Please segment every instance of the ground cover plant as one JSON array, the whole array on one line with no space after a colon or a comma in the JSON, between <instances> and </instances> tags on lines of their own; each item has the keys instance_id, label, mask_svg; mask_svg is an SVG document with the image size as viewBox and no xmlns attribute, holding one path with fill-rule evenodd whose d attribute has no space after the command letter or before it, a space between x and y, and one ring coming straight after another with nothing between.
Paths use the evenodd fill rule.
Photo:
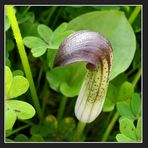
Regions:
<instances>
[{"instance_id":1,"label":"ground cover plant","mask_svg":"<svg viewBox=\"0 0 148 148\"><path fill-rule=\"evenodd\" d=\"M141 6L6 6L5 9L5 94L5 141L8 142L142 142L142 117L141 68ZM89 123L84 123L78 118L74 111L77 99L79 95L88 70L85 62L78 62L63 66L55 66L55 62L58 54L59 48L65 38L79 30L84 30L98 32L108 39L111 44L113 57L111 64L110 76L107 84L103 86L106 90L106 96L104 93L104 103L102 107L101 112L94 120ZM92 93L94 89L90 87L88 94ZM102 72L98 71L98 77ZM70 52L68 50L64 52Z\"/></svg>"}]
</instances>

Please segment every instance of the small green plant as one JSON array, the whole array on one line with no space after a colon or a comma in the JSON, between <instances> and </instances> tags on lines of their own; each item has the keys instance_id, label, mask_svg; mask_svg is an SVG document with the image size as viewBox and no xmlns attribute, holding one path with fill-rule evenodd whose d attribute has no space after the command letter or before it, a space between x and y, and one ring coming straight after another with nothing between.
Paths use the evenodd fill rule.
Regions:
<instances>
[{"instance_id":1,"label":"small green plant","mask_svg":"<svg viewBox=\"0 0 148 148\"><path fill-rule=\"evenodd\" d=\"M38 31L39 36L40 34L40 38L38 37L28 36L23 39L25 45L29 48L30 48L32 53L34 57L39 57L43 55L46 51L48 49L58 49L61 43L65 38L66 37L72 33L74 31L66 31L66 29L68 25L67 23L62 23L61 25L56 28L54 32L47 26L43 24L39 24L37 29Z\"/></svg>"},{"instance_id":2,"label":"small green plant","mask_svg":"<svg viewBox=\"0 0 148 148\"><path fill-rule=\"evenodd\" d=\"M123 118L119 120L120 126L120 131L121 133L116 135L116 138L118 142L140 142L141 140L141 118L139 118L136 127L133 122L134 121L129 120L131 119L125 118Z\"/></svg>"},{"instance_id":3,"label":"small green plant","mask_svg":"<svg viewBox=\"0 0 148 148\"><path fill-rule=\"evenodd\" d=\"M6 83L5 81L6 87L6 94L5 99L6 97L5 106L5 123L6 121L5 128L7 130L12 129L14 124L16 121L16 119L24 120L32 118L35 114L35 109L28 103L23 101L17 100L12 100L12 99L17 97L23 94L27 91L29 87L29 83L27 79L25 77L17 75L18 76L13 76L11 71L9 67L7 66L5 67L6 79Z\"/></svg>"}]
</instances>

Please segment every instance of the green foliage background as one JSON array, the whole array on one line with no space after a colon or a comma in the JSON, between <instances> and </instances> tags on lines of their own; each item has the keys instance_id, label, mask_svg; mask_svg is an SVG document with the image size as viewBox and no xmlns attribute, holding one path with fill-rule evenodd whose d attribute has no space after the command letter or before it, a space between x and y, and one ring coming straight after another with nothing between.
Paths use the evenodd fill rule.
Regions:
<instances>
[{"instance_id":1,"label":"green foliage background","mask_svg":"<svg viewBox=\"0 0 148 148\"><path fill-rule=\"evenodd\" d=\"M63 141L69 142L74 141L99 142L103 141L110 142L142 142L142 115L141 82L140 84L141 76L141 6L43 6L15 6L14 8L19 27L31 69L42 113L42 119L38 117L37 112L32 119L25 120L21 119L17 120L12 127L6 130L6 141L9 142L34 142ZM112 45L113 49L113 64L111 73L110 82L105 102L102 112L96 120L90 124L86 125L85 129L82 135L76 141L76 130L78 122L74 114L74 105L86 72L86 63L77 63L64 67L54 67L53 63L57 51L62 41L70 34L78 30L90 30L99 32L103 35L108 38ZM7 14L5 15L6 50L5 51L6 55L5 60L6 64L11 70L14 77L24 77L24 70L20 58ZM12 100L17 101L21 100L29 103L34 106L30 91L23 92L21 96L17 95L18 90L12 90L12 96L19 100ZM11 122L12 120L9 112L9 118Z\"/></svg>"}]
</instances>

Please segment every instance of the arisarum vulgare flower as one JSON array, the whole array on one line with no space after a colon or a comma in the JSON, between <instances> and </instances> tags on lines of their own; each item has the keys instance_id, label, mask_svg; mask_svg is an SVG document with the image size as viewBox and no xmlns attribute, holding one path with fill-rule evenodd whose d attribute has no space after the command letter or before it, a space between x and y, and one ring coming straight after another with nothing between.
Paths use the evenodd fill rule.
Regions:
<instances>
[{"instance_id":1,"label":"arisarum vulgare flower","mask_svg":"<svg viewBox=\"0 0 148 148\"><path fill-rule=\"evenodd\" d=\"M83 31L78 31L72 34L65 39L61 45L57 53L55 61L55 66L63 66L76 62L87 62L88 64L86 65L87 69L88 69L82 85L80 91L79 95L76 102L75 109L75 114L78 119L82 122L87 123L89 123L95 120L100 113L102 109L105 99L109 82L110 73L111 69L112 61L112 48L110 42L104 37L97 32L85 30L81 30Z\"/></svg>"}]
</instances>

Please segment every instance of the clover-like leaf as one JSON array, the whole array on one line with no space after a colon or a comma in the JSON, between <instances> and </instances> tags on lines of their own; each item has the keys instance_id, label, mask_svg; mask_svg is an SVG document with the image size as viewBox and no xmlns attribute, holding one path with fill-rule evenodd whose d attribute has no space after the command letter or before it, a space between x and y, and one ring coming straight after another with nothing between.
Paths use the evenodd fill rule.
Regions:
<instances>
[{"instance_id":1,"label":"clover-like leaf","mask_svg":"<svg viewBox=\"0 0 148 148\"><path fill-rule=\"evenodd\" d=\"M46 47L47 45L43 40L37 37L31 36L27 36L29 37L25 37L23 40L24 44L29 48L42 47Z\"/></svg>"},{"instance_id":2,"label":"clover-like leaf","mask_svg":"<svg viewBox=\"0 0 148 148\"><path fill-rule=\"evenodd\" d=\"M132 111L135 116L136 118L137 116L137 120L140 116L141 110L141 104L140 95L138 93L134 93L136 94L133 94L131 101L131 107Z\"/></svg>"},{"instance_id":3,"label":"clover-like leaf","mask_svg":"<svg viewBox=\"0 0 148 148\"><path fill-rule=\"evenodd\" d=\"M52 35L52 30L47 26L43 24L39 24L41 25L38 25L38 32L42 39L48 43L50 43Z\"/></svg>"},{"instance_id":4,"label":"clover-like leaf","mask_svg":"<svg viewBox=\"0 0 148 148\"><path fill-rule=\"evenodd\" d=\"M120 142L134 142L136 141L132 139L123 134L117 134L116 137L117 141Z\"/></svg>"},{"instance_id":5,"label":"clover-like leaf","mask_svg":"<svg viewBox=\"0 0 148 148\"><path fill-rule=\"evenodd\" d=\"M121 116L131 119L131 120L135 120L135 116L134 116L130 107L127 103L123 102L118 102L117 105L117 109L120 115Z\"/></svg>"},{"instance_id":6,"label":"clover-like leaf","mask_svg":"<svg viewBox=\"0 0 148 148\"><path fill-rule=\"evenodd\" d=\"M108 89L105 101L103 108L103 111L106 112L112 111L114 108L116 103L117 93L117 89L114 85L110 83Z\"/></svg>"},{"instance_id":7,"label":"clover-like leaf","mask_svg":"<svg viewBox=\"0 0 148 148\"><path fill-rule=\"evenodd\" d=\"M120 132L126 136L136 141L136 131L135 127L133 123L130 119L126 118L122 118L124 119L119 120L120 124Z\"/></svg>"},{"instance_id":8,"label":"clover-like leaf","mask_svg":"<svg viewBox=\"0 0 148 148\"><path fill-rule=\"evenodd\" d=\"M77 96L80 90L81 85L83 81L85 73L86 73L86 69L84 65L84 63L74 63L76 64L72 64L65 67L60 67L54 68L50 71L47 72L46 76L50 86L53 90L60 92L64 95L68 97L72 97Z\"/></svg>"},{"instance_id":9,"label":"clover-like leaf","mask_svg":"<svg viewBox=\"0 0 148 148\"><path fill-rule=\"evenodd\" d=\"M9 67L7 66L5 66L6 79L5 82L6 88L5 86L6 90L6 97L7 97L9 90L11 86L11 84L13 80L13 76Z\"/></svg>"},{"instance_id":10,"label":"clover-like leaf","mask_svg":"<svg viewBox=\"0 0 148 148\"><path fill-rule=\"evenodd\" d=\"M141 130L142 132L142 119L140 118L139 117L136 128L136 132L137 140L140 141L141 141L142 135Z\"/></svg>"},{"instance_id":11,"label":"clover-like leaf","mask_svg":"<svg viewBox=\"0 0 148 148\"><path fill-rule=\"evenodd\" d=\"M23 94L27 91L29 87L29 83L27 79L25 77L21 76L15 76L13 77L12 73L9 67L7 66L5 66L6 78L6 83L5 81L6 89L6 99L9 99L17 97Z\"/></svg>"},{"instance_id":12,"label":"clover-like leaf","mask_svg":"<svg viewBox=\"0 0 148 148\"><path fill-rule=\"evenodd\" d=\"M16 76L12 78L14 79L13 80L7 94L6 93L6 98L9 99L17 97L23 94L27 91L29 87L29 83L27 79L25 77L21 76Z\"/></svg>"},{"instance_id":13,"label":"clover-like leaf","mask_svg":"<svg viewBox=\"0 0 148 148\"><path fill-rule=\"evenodd\" d=\"M68 25L69 24L65 22L63 23L59 26L57 27L53 33L53 38L59 35L60 34L62 34L66 29Z\"/></svg>"},{"instance_id":14,"label":"clover-like leaf","mask_svg":"<svg viewBox=\"0 0 148 148\"><path fill-rule=\"evenodd\" d=\"M16 114L17 118L23 120L31 118L35 115L35 109L32 107L33 106L28 103L23 101L15 100L9 100L7 101L8 109L13 110L14 113ZM7 123L9 121L8 119Z\"/></svg>"},{"instance_id":15,"label":"clover-like leaf","mask_svg":"<svg viewBox=\"0 0 148 148\"><path fill-rule=\"evenodd\" d=\"M133 86L130 82L126 81L124 82L123 83L120 87L118 94L118 98L117 96L118 101L125 101L129 102L134 92L134 90Z\"/></svg>"},{"instance_id":16,"label":"clover-like leaf","mask_svg":"<svg viewBox=\"0 0 148 148\"><path fill-rule=\"evenodd\" d=\"M35 47L31 49L31 52L34 57L38 57L42 55L46 52L47 48L46 46L41 46L43 47Z\"/></svg>"},{"instance_id":17,"label":"clover-like leaf","mask_svg":"<svg viewBox=\"0 0 148 148\"><path fill-rule=\"evenodd\" d=\"M48 44L44 41L41 39L37 37L29 36L30 37L25 37L23 40L24 44L29 48L31 48L31 51L34 57L38 57L44 54L46 51L48 47Z\"/></svg>"},{"instance_id":18,"label":"clover-like leaf","mask_svg":"<svg viewBox=\"0 0 148 148\"><path fill-rule=\"evenodd\" d=\"M12 129L13 126L16 120L16 114L15 113L11 108L7 102L9 101L6 101L5 104L5 130Z\"/></svg>"}]
</instances>

